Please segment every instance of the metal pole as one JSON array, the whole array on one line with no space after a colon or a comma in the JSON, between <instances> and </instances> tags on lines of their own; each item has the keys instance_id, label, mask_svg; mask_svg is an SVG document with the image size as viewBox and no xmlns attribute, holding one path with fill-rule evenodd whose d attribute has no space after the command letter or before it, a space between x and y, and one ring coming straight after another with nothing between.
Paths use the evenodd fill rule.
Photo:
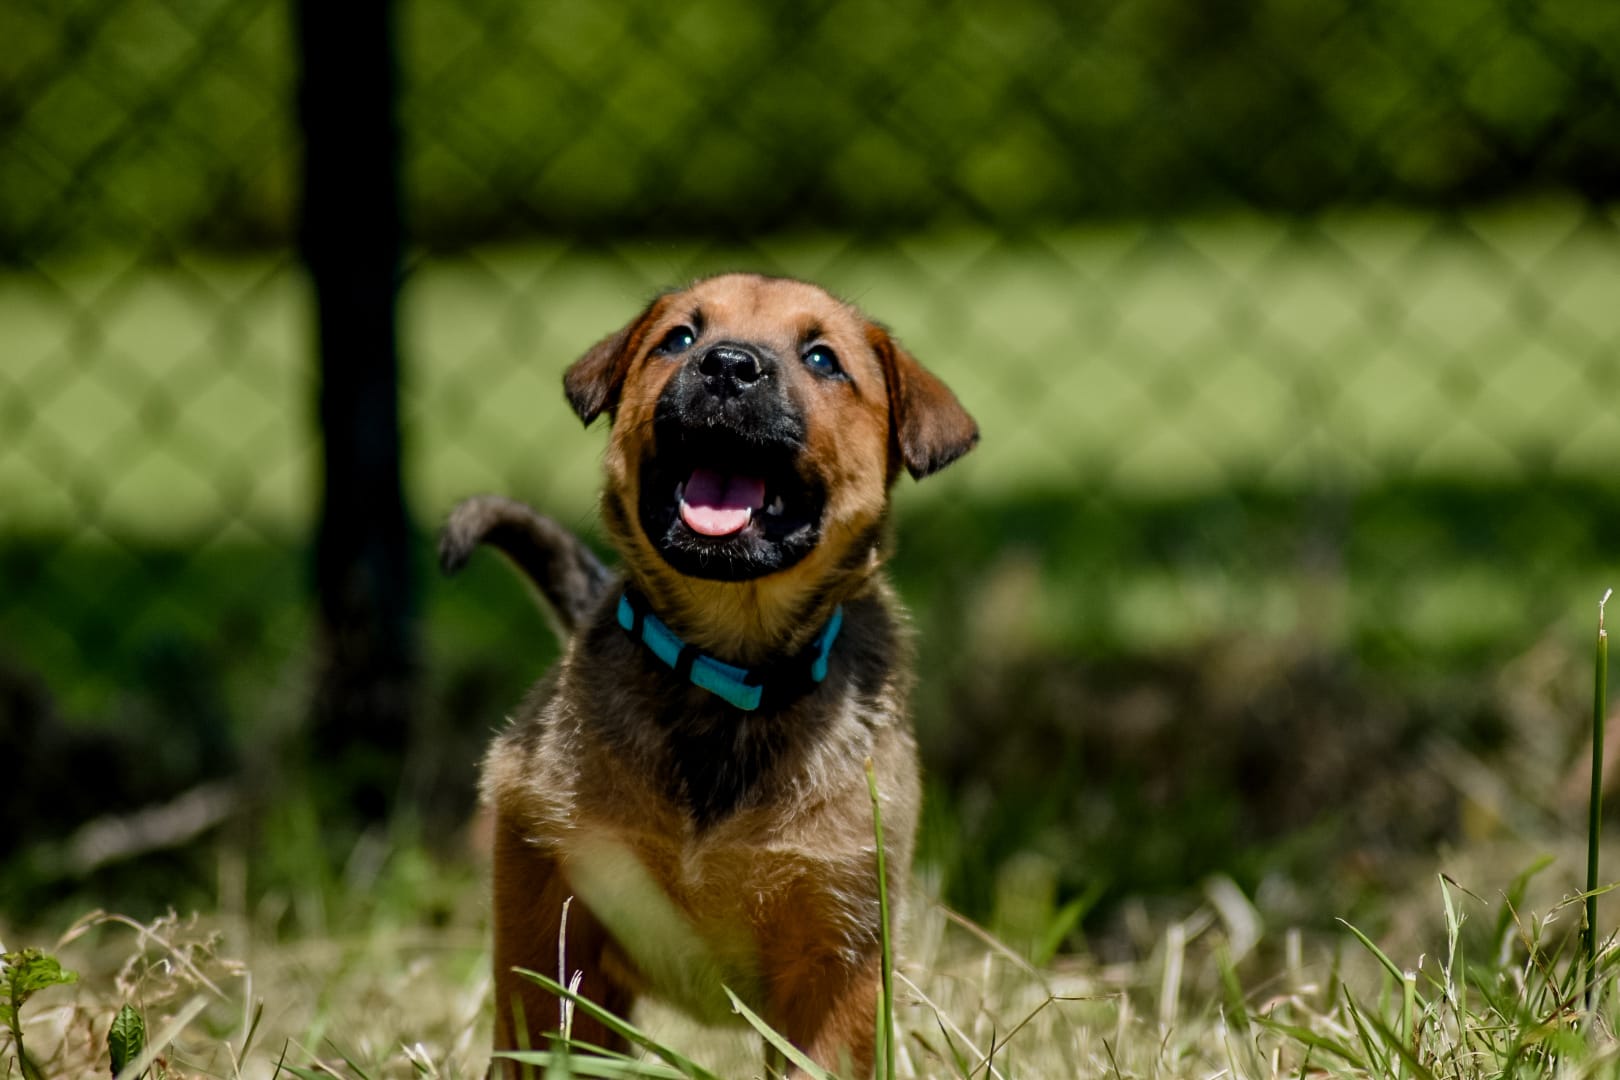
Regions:
<instances>
[{"instance_id":1,"label":"metal pole","mask_svg":"<svg viewBox=\"0 0 1620 1080\"><path fill-rule=\"evenodd\" d=\"M316 548L321 659L312 720L312 752L324 775L342 781L348 809L366 821L381 818L391 807L408 738L416 655L412 627L414 596L409 557L410 530L401 477L396 309L402 247L392 0L297 0L296 17L302 68L298 102L305 143L300 248L314 287L320 374L319 397L323 490Z\"/></svg>"}]
</instances>

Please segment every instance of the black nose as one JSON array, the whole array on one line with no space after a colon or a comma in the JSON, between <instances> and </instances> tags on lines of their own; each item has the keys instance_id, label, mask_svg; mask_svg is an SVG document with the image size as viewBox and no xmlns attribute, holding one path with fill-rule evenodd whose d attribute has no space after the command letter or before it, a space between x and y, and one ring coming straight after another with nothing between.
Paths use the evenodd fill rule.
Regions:
<instances>
[{"instance_id":1,"label":"black nose","mask_svg":"<svg viewBox=\"0 0 1620 1080\"><path fill-rule=\"evenodd\" d=\"M699 370L704 375L740 390L762 378L766 371L760 357L751 350L731 344L720 344L714 346L704 353L699 362Z\"/></svg>"}]
</instances>

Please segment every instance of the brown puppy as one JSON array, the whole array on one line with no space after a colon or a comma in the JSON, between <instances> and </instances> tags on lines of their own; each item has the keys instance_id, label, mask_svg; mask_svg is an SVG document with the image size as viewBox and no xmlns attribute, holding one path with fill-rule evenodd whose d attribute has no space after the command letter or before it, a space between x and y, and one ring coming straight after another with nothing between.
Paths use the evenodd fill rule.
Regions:
<instances>
[{"instance_id":1,"label":"brown puppy","mask_svg":"<svg viewBox=\"0 0 1620 1080\"><path fill-rule=\"evenodd\" d=\"M948 389L858 311L808 283L736 273L666 294L575 363L564 376L568 399L586 424L605 411L612 421L601 510L625 574L613 582L576 539L520 504L485 498L459 506L444 536L443 557L450 568L488 538L534 579L571 636L559 666L534 690L486 757L482 791L495 816L494 880L496 1048L540 1047L559 1022L559 1003L514 968L579 979L580 993L622 1015L640 993L658 994L705 1020L729 1016L725 984L822 1066L871 1070L880 968L880 924L872 816L862 763L875 762L894 892L910 862L919 800L918 764L906 708L910 655L898 607L880 573L890 489L902 468L920 479L973 447L978 429ZM574 1040L612 1048L619 1040L581 1012L571 1020Z\"/></svg>"}]
</instances>

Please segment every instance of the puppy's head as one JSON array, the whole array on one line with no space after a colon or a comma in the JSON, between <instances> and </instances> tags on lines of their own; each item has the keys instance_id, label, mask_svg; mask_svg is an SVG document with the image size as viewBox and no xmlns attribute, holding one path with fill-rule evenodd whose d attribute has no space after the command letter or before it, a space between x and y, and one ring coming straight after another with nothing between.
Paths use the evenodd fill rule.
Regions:
<instances>
[{"instance_id":1,"label":"puppy's head","mask_svg":"<svg viewBox=\"0 0 1620 1080\"><path fill-rule=\"evenodd\" d=\"M587 424L604 411L612 418L603 516L632 578L675 629L701 647L745 661L799 644L877 567L890 488L902 467L919 479L950 463L977 443L978 429L951 392L864 315L811 284L785 279L731 273L661 296L626 327L597 344L565 373L565 388L571 404Z\"/></svg>"}]
</instances>

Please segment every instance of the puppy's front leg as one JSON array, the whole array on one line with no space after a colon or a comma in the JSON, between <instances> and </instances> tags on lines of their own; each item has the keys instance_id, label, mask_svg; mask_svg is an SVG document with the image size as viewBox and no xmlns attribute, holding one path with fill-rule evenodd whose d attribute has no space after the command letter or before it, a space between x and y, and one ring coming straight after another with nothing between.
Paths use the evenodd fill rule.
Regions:
<instances>
[{"instance_id":1,"label":"puppy's front leg","mask_svg":"<svg viewBox=\"0 0 1620 1080\"><path fill-rule=\"evenodd\" d=\"M564 905L571 891L552 858L537 849L507 815L498 814L493 856L494 978L496 1002L496 1050L545 1049L548 1034L561 1028L560 999L513 970L520 967L558 977L558 944ZM558 980L568 985L577 971L580 975L579 993L618 1016L627 1016L633 994L612 979L602 960L610 938L590 910L577 900L569 903L563 946L563 976ZM570 1033L575 1041L609 1049L624 1050L625 1042L594 1018L575 1011ZM518 1077L521 1070L509 1061L502 1070L498 1059L491 1076Z\"/></svg>"},{"instance_id":2,"label":"puppy's front leg","mask_svg":"<svg viewBox=\"0 0 1620 1080\"><path fill-rule=\"evenodd\" d=\"M876 1011L881 979L880 957L875 955L853 967L829 961L827 967L803 968L784 979L780 977L774 981L773 1019L779 1031L818 1064L837 1075L858 1078L869 1077L874 1063ZM799 1070L789 1069L790 1078L804 1075Z\"/></svg>"}]
</instances>

